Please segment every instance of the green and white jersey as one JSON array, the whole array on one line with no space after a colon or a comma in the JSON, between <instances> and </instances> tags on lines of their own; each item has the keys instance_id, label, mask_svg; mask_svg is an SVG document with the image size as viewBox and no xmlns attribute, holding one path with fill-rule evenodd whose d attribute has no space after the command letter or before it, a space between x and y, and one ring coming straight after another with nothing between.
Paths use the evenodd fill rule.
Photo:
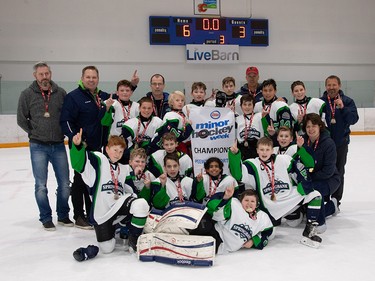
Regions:
<instances>
[{"instance_id":1,"label":"green and white jersey","mask_svg":"<svg viewBox=\"0 0 375 281\"><path fill-rule=\"evenodd\" d=\"M139 114L139 104L136 102L130 102L129 105L123 105L117 100L115 100L112 106L113 107L112 114L112 120L113 120L110 131L110 135L116 135L118 136L122 134L122 127L125 122L130 119L133 118L137 117Z\"/></svg>"},{"instance_id":2,"label":"green and white jersey","mask_svg":"<svg viewBox=\"0 0 375 281\"><path fill-rule=\"evenodd\" d=\"M262 237L262 232L272 229L273 227L272 223L269 217L265 212L258 210L255 218L251 218L247 212L243 208L240 201L236 198L231 198L230 202L227 206L219 208L213 215L213 219L216 221L215 228L223 242L219 245L218 254L225 254L231 252L238 251L248 241L252 239L255 247L257 247L259 243L267 243L269 237ZM265 238L266 242L264 242ZM266 245L262 245L262 247Z\"/></svg>"}]
</instances>

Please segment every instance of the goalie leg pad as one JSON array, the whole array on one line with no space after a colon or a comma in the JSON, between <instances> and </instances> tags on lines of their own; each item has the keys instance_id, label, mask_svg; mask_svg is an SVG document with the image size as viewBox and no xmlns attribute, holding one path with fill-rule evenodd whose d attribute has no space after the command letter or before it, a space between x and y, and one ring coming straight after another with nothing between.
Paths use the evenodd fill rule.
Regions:
<instances>
[{"instance_id":1,"label":"goalie leg pad","mask_svg":"<svg viewBox=\"0 0 375 281\"><path fill-rule=\"evenodd\" d=\"M142 261L153 261L170 264L197 266L212 266L215 255L215 239L209 236L200 236L157 233L150 233L148 234L144 234L139 237L137 247L137 251L138 259Z\"/></svg>"}]
</instances>

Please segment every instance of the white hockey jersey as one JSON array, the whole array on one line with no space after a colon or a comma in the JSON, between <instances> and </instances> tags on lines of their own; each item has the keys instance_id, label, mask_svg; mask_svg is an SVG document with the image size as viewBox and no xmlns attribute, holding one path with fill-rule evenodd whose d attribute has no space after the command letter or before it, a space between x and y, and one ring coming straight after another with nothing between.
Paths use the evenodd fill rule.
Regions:
<instances>
[{"instance_id":1,"label":"white hockey jersey","mask_svg":"<svg viewBox=\"0 0 375 281\"><path fill-rule=\"evenodd\" d=\"M121 104L118 100L115 100L112 106L113 108L112 118L113 120L110 131L110 135L116 135L118 136L122 134L122 127L124 123L125 122L130 119L133 118L137 117L139 114L139 104L136 102L131 101L130 105L125 106Z\"/></svg>"},{"instance_id":2,"label":"white hockey jersey","mask_svg":"<svg viewBox=\"0 0 375 281\"><path fill-rule=\"evenodd\" d=\"M261 237L261 232L265 230L273 228L273 226L269 216L264 212L258 209L256 219L252 219L249 215L243 208L240 201L236 198L231 198L231 214L229 219L226 219L224 213L224 207L221 208L213 214L213 219L216 221L215 228L223 242L219 245L218 254L225 254L231 252L238 251L248 241L256 236Z\"/></svg>"}]
</instances>

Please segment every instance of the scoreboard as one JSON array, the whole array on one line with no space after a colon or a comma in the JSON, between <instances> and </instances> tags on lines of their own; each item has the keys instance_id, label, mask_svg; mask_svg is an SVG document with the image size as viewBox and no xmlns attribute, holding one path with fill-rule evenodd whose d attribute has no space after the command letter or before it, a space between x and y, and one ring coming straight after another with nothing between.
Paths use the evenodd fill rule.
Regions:
<instances>
[{"instance_id":1,"label":"scoreboard","mask_svg":"<svg viewBox=\"0 0 375 281\"><path fill-rule=\"evenodd\" d=\"M217 44L228 45L251 46L268 46L269 42L268 38L269 32L267 19L238 18L220 17L188 17L166 16L149 16L149 33L150 45L175 45L198 44Z\"/></svg>"}]
</instances>

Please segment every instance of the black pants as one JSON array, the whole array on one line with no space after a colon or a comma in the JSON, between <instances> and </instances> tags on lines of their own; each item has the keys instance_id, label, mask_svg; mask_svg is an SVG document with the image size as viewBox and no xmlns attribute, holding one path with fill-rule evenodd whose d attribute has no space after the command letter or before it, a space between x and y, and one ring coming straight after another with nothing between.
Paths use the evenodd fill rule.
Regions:
<instances>
[{"instance_id":1,"label":"black pants","mask_svg":"<svg viewBox=\"0 0 375 281\"><path fill-rule=\"evenodd\" d=\"M344 181L345 167L347 160L348 148L348 144L344 144L336 148L337 153L337 157L336 166L340 176L340 180L341 182L338 188L332 195L332 197L336 198L339 204L343 196L344 185Z\"/></svg>"},{"instance_id":2,"label":"black pants","mask_svg":"<svg viewBox=\"0 0 375 281\"><path fill-rule=\"evenodd\" d=\"M190 236L191 235L210 236L211 236L215 239L216 243L215 242L216 248L215 250L217 254L217 252L220 245L223 242L219 234L216 230L214 226L215 225L215 221L213 221L211 216L209 214L205 213L205 214L202 218L197 228L189 231Z\"/></svg>"},{"instance_id":3,"label":"black pants","mask_svg":"<svg viewBox=\"0 0 375 281\"><path fill-rule=\"evenodd\" d=\"M84 205L85 203L86 209L85 207L87 216L91 215L90 214L91 207L92 205L91 200L87 186L84 182L80 173L74 171L74 176L72 185L71 190L71 198L73 207L73 211L74 215L73 217L76 221L80 215L83 219L85 216Z\"/></svg>"}]
</instances>

